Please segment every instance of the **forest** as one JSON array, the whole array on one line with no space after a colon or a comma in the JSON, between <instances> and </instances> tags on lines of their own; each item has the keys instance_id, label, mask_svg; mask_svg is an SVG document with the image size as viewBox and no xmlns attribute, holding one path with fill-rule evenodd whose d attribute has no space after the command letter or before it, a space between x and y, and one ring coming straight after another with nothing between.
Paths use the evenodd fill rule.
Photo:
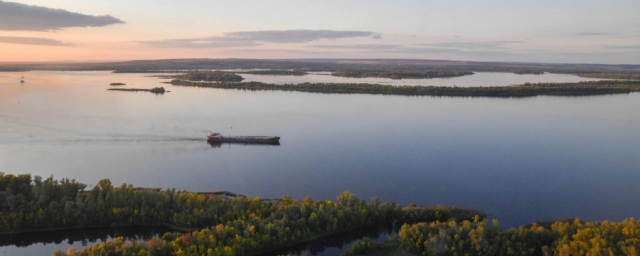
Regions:
<instances>
[{"instance_id":1,"label":"forest","mask_svg":"<svg viewBox=\"0 0 640 256\"><path fill-rule=\"evenodd\" d=\"M596 78L615 79L619 79L636 80L640 80L640 73L628 72L609 72L605 73L582 73L578 74L579 76L584 77Z\"/></svg>"},{"instance_id":2,"label":"forest","mask_svg":"<svg viewBox=\"0 0 640 256\"><path fill-rule=\"evenodd\" d=\"M289 76L304 76L308 74L309 73L301 70L252 70L250 71L234 71L233 73L239 74L243 74L264 75L270 75Z\"/></svg>"},{"instance_id":3,"label":"forest","mask_svg":"<svg viewBox=\"0 0 640 256\"><path fill-rule=\"evenodd\" d=\"M178 80L197 81L220 82L241 82L244 78L234 73L229 72L215 71L211 71L209 72L195 72L183 74L175 75L174 78Z\"/></svg>"},{"instance_id":4,"label":"forest","mask_svg":"<svg viewBox=\"0 0 640 256\"><path fill-rule=\"evenodd\" d=\"M638 255L640 248L640 223L632 218L617 222L585 222L578 219L569 219L539 224L538 223L505 230L499 228L498 221L494 220L490 223L486 220L479 219L459 221L452 220L448 221L421 222L414 224L404 224L396 235L381 243L374 243L367 238L356 241L352 246L343 256L388 255L467 255L475 256L528 255L560 256L583 255L591 256L612 255Z\"/></svg>"},{"instance_id":5,"label":"forest","mask_svg":"<svg viewBox=\"0 0 640 256\"><path fill-rule=\"evenodd\" d=\"M336 201L326 200L313 200L309 197L297 201L286 195L280 200L263 200L259 197L241 197L231 198L208 194L201 194L184 191L135 188L131 185L114 186L109 180L102 180L89 191L84 184L68 179L57 180L28 175L11 175L0 173L0 234L13 234L60 229L77 229L93 227L162 226L169 227L177 231L164 234L163 238L144 241L125 241L121 238L86 248L73 254L81 255L120 255L133 253L140 255L253 255L290 246L325 236L370 226L393 223L412 223L422 221L471 220L479 216L484 219L486 215L481 211L442 207L416 207L402 208L399 204L383 202L378 198L372 198L368 203L347 191L338 196Z\"/></svg>"},{"instance_id":6,"label":"forest","mask_svg":"<svg viewBox=\"0 0 640 256\"><path fill-rule=\"evenodd\" d=\"M367 78L371 77L378 78L389 78L395 80L404 79L402 78L413 79L419 79L442 78L456 77L468 75L473 75L474 73L470 71L457 71L435 70L370 70L372 71L364 70L340 70L331 72L332 76L344 77L359 78Z\"/></svg>"},{"instance_id":7,"label":"forest","mask_svg":"<svg viewBox=\"0 0 640 256\"><path fill-rule=\"evenodd\" d=\"M367 238L358 239L343 256L368 255L605 255L637 255L640 250L640 223L632 218L619 222L585 222L578 219L568 219L552 222L542 222L505 230L499 228L498 220L488 221L484 212L457 208L405 206L373 198L368 202L347 191L338 196L336 200L314 200L308 197L298 201L287 195L276 201L240 196L234 198L183 191L136 188L128 184L115 186L108 180L102 180L91 189L75 180L34 177L30 175L13 175L0 173L0 234L26 234L30 232L59 229L80 231L88 227L168 226L175 230L158 237L125 240L120 237L81 249L52 252L56 256L73 255L259 255L326 236L370 226L396 224L401 228L385 242L374 243Z\"/></svg>"},{"instance_id":8,"label":"forest","mask_svg":"<svg viewBox=\"0 0 640 256\"><path fill-rule=\"evenodd\" d=\"M640 248L640 223L632 218L618 223L605 221L601 222L584 222L577 219L570 221L559 221L546 226L536 224L516 229L500 230L496 221L489 225L486 220L481 221L477 220L457 222L453 221L443 222L420 223L411 225L405 224L401 229L397 238L401 246L406 250L417 255L564 255L638 255Z\"/></svg>"},{"instance_id":9,"label":"forest","mask_svg":"<svg viewBox=\"0 0 640 256\"><path fill-rule=\"evenodd\" d=\"M227 89L252 90L270 90L324 93L351 93L418 96L452 96L475 97L525 97L543 95L577 96L627 93L640 90L640 81L621 81L617 80L573 83L550 83L528 84L513 86L479 87L451 87L429 86L400 86L373 84L329 83L311 83L278 85L258 82L222 83L204 83L179 80L172 80L171 85L182 86L201 87Z\"/></svg>"},{"instance_id":10,"label":"forest","mask_svg":"<svg viewBox=\"0 0 640 256\"><path fill-rule=\"evenodd\" d=\"M455 71L433 70L382 70L344 69L342 70L335 70L330 72L332 76L342 77L361 78L375 77L376 78L387 78L397 80L405 78L414 79L444 78L471 75L475 73L468 71ZM221 71L199 72L192 72L174 76L174 78L179 80L198 81L233 82L239 82L244 79L236 74L271 75L294 76L306 76L308 72L300 70L251 70L249 71Z\"/></svg>"}]
</instances>

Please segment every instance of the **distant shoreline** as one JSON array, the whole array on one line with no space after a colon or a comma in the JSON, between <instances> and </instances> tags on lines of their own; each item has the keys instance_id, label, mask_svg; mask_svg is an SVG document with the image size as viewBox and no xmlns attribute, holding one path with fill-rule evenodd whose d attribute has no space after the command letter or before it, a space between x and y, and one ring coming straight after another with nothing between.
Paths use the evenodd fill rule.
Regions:
<instances>
[{"instance_id":1,"label":"distant shoreline","mask_svg":"<svg viewBox=\"0 0 640 256\"><path fill-rule=\"evenodd\" d=\"M455 87L433 86L399 86L372 84L323 83L281 84L272 84L257 82L198 82L182 80L173 80L170 84L178 86L246 90L256 90L291 91L318 93L347 94L372 94L418 96L440 96L463 97L529 97L543 95L568 96L581 96L615 94L627 94L633 91L640 91L640 81L603 81L572 83L551 83L529 84L510 86L482 87Z\"/></svg>"},{"instance_id":2,"label":"distant shoreline","mask_svg":"<svg viewBox=\"0 0 640 256\"><path fill-rule=\"evenodd\" d=\"M106 62L49 62L31 63L9 62L0 63L0 71L14 72L39 71L110 71L116 73L183 73L210 70L228 70L241 69L254 74L272 74L303 75L309 72L330 72L338 76L402 78L421 77L425 78L458 76L468 74L472 72L504 72L518 74L540 74L547 73L576 75L581 77L600 78L631 79L640 80L640 65L612 64L551 63L458 61L419 59L163 59L159 60L141 60Z\"/></svg>"}]
</instances>

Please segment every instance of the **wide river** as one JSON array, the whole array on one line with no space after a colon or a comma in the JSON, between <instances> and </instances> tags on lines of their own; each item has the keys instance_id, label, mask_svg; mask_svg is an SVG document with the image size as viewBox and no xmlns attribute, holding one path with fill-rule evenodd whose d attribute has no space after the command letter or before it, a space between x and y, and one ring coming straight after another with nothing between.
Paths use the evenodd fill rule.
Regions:
<instances>
[{"instance_id":1,"label":"wide river","mask_svg":"<svg viewBox=\"0 0 640 256\"><path fill-rule=\"evenodd\" d=\"M107 72L30 72L26 73L0 73L0 171L12 174L29 173L46 177L73 178L91 185L106 177L116 184L128 183L143 187L186 189L192 191L226 190L245 195L273 198L289 195L295 198L333 199L346 189L366 199L375 196L405 204L458 206L484 209L505 228L561 217L579 217L586 220L622 220L640 214L640 93L585 97L473 98L391 96L354 94L346 95L272 91L245 91L171 86L148 74L114 74ZM210 130L235 135L276 135L282 137L280 146L224 145L214 148L203 140ZM522 76L501 73L481 74L444 80L458 84L477 75L499 77L482 85L499 85L549 81L549 74ZM55 248L64 249L70 245L65 242L32 245L26 247L0 246L0 255L47 255ZM113 81L127 83L123 88L148 88L163 86L172 92L162 95L140 92L107 91ZM590 80L567 75L552 75L560 82ZM442 85L435 80L424 80L426 84ZM22 86L18 81L23 74L27 80Z\"/></svg>"}]
</instances>

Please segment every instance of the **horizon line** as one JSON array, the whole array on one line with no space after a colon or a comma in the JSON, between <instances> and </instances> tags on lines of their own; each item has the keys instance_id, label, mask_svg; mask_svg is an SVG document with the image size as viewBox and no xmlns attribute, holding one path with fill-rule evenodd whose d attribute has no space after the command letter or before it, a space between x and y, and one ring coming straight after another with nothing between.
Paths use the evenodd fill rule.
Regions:
<instances>
[{"instance_id":1,"label":"horizon line","mask_svg":"<svg viewBox=\"0 0 640 256\"><path fill-rule=\"evenodd\" d=\"M494 63L517 64L559 65L590 65L613 66L640 66L640 63L635 64L629 63L608 64L600 63L574 62L542 62L498 61L486 61L464 60L429 59L415 58L199 58L196 57L192 58L170 58L148 59L111 60L91 60L81 61L75 60L53 61L0 61L0 65L9 64L57 64L108 63L121 63L141 61L155 61L178 60L250 60L273 61L293 61L316 60L354 61L371 61L375 60L384 61L429 61L452 62Z\"/></svg>"}]
</instances>

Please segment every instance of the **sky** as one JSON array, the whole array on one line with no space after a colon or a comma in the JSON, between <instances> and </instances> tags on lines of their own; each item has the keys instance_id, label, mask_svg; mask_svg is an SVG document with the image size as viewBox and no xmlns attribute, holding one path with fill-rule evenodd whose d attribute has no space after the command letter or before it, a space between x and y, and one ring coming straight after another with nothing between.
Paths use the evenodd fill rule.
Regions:
<instances>
[{"instance_id":1,"label":"sky","mask_svg":"<svg viewBox=\"0 0 640 256\"><path fill-rule=\"evenodd\" d=\"M288 0L241 0L231 1L209 0L22 0L0 1L0 62L79 61L108 61L179 58L247 58L270 59L311 58L375 58L568 63L640 64L640 1L636 0L525 0Z\"/></svg>"}]
</instances>

